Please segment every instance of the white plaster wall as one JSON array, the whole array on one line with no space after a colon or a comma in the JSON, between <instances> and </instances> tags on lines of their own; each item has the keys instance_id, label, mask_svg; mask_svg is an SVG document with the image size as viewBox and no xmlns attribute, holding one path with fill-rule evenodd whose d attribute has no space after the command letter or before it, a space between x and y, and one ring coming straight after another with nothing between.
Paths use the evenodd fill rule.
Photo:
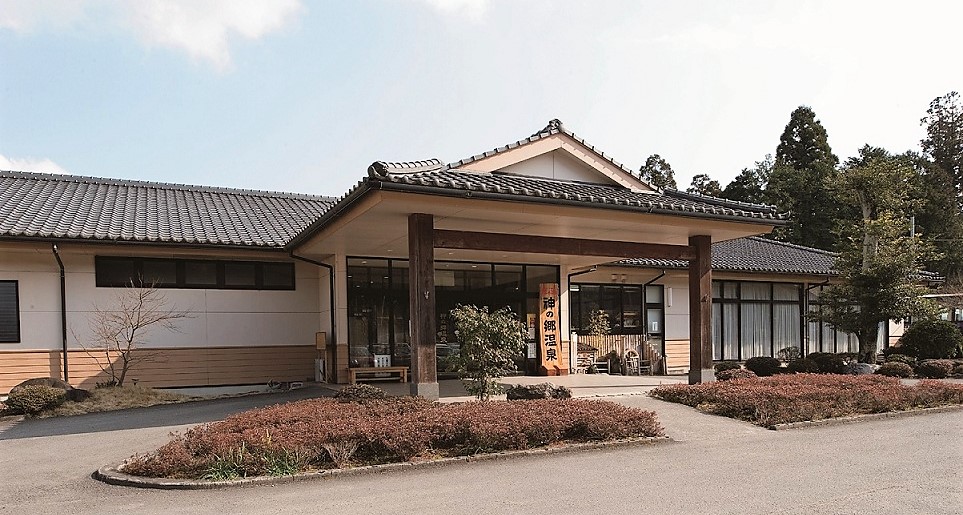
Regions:
<instances>
[{"instance_id":1,"label":"white plaster wall","mask_svg":"<svg viewBox=\"0 0 963 515\"><path fill-rule=\"evenodd\" d=\"M578 161L562 151L556 150L551 152L544 154L504 167L499 171L524 175L550 178L560 180L571 180L607 184L616 184L601 173Z\"/></svg>"},{"instance_id":2,"label":"white plaster wall","mask_svg":"<svg viewBox=\"0 0 963 515\"><path fill-rule=\"evenodd\" d=\"M296 289L291 291L224 290L208 289L160 289L170 305L190 312L191 318L178 321L178 332L157 329L148 334L148 346L156 348L214 346L282 345L314 344L316 331L321 331L320 284L318 267L309 263L295 262ZM60 326L59 269L48 246L4 244L0 249L0 279L19 280L21 331L21 342L17 344L0 344L0 350L28 350L59 349L61 345ZM69 244L60 248L66 269L68 340L70 348L80 347L78 340L89 341L89 317L97 308L110 309L124 288L99 288L95 286L94 256L111 254L157 257L189 257L214 259L263 260L287 260L279 254L210 252L194 255L147 248L110 246L71 248Z\"/></svg>"},{"instance_id":3,"label":"white plaster wall","mask_svg":"<svg viewBox=\"0 0 963 515\"><path fill-rule=\"evenodd\" d=\"M665 286L665 340L689 340L689 302L687 278L674 275L668 275L658 282ZM671 295L671 306L668 300Z\"/></svg>"}]
</instances>

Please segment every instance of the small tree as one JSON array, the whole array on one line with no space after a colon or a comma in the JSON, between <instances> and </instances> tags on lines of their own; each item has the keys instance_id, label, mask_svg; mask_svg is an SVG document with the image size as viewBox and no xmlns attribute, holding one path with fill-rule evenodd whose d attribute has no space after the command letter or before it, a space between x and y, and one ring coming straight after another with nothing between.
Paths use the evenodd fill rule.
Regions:
<instances>
[{"instance_id":1,"label":"small tree","mask_svg":"<svg viewBox=\"0 0 963 515\"><path fill-rule=\"evenodd\" d=\"M99 367L108 377L108 384L122 387L130 369L138 363L152 360L152 354L139 349L147 340L147 336L153 329L160 328L170 331L177 331L176 321L190 317L190 313L169 307L165 296L154 286L139 287L133 284L117 291L114 301L114 309L108 309L95 305L89 323L91 334L91 344L80 343L87 355L93 358Z\"/></svg>"},{"instance_id":2,"label":"small tree","mask_svg":"<svg viewBox=\"0 0 963 515\"><path fill-rule=\"evenodd\" d=\"M611 330L608 313L603 310L599 309L591 312L589 323L587 329L589 335L598 336L610 334Z\"/></svg>"},{"instance_id":3,"label":"small tree","mask_svg":"<svg viewBox=\"0 0 963 515\"><path fill-rule=\"evenodd\" d=\"M880 324L889 320L910 317L929 317L934 314L933 305L921 297L926 291L916 283L921 267L923 244L918 236L911 236L906 215L910 205L905 186L912 170L904 159L890 155L882 149L866 146L860 150L860 157L849 160L839 174L837 195L843 201L852 203L862 215L856 220L842 224L838 258L835 263L842 283L827 288L820 297L826 308L821 314L822 318L837 329L855 334L859 342L859 361L869 363L875 363Z\"/></svg>"},{"instance_id":4,"label":"small tree","mask_svg":"<svg viewBox=\"0 0 963 515\"><path fill-rule=\"evenodd\" d=\"M526 327L508 307L489 312L488 307L464 306L460 305L451 311L456 334L462 343L456 361L456 368L468 391L482 401L488 400L492 395L501 393L501 387L496 380L515 370L514 359L523 352Z\"/></svg>"}]
</instances>

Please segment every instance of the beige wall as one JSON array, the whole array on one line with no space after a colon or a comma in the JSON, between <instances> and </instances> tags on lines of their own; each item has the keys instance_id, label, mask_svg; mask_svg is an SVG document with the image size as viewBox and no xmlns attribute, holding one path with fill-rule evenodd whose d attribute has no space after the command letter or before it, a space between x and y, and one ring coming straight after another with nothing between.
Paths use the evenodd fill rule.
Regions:
<instances>
[{"instance_id":1,"label":"beige wall","mask_svg":"<svg viewBox=\"0 0 963 515\"><path fill-rule=\"evenodd\" d=\"M541 177L559 180L571 180L598 183L605 183L616 184L612 180L574 158L567 152L556 150L505 167L498 171L530 176Z\"/></svg>"},{"instance_id":2,"label":"beige wall","mask_svg":"<svg viewBox=\"0 0 963 515\"><path fill-rule=\"evenodd\" d=\"M179 321L177 333L158 329L149 332L145 348L158 349L271 346L314 346L316 331L330 330L327 316L322 317L322 304L328 309L328 292L321 289L320 277L328 272L312 264L295 261L296 289L292 291L225 290L209 289L161 289L171 306L190 312L191 318ZM20 343L0 343L0 352L60 350L61 339L59 268L48 244L0 243L0 280L18 280L20 308L21 338ZM94 309L110 309L123 288L100 288L95 286L94 255L107 255L182 258L291 261L284 253L203 250L113 245L77 245L68 243L59 245L66 270L68 348L82 351L82 343L90 341L89 319Z\"/></svg>"}]
</instances>

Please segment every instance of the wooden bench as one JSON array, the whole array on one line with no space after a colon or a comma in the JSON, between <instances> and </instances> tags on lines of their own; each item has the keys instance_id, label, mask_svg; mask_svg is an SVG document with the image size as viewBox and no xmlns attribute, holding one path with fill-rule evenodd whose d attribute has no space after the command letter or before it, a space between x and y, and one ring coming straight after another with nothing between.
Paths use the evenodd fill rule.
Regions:
<instances>
[{"instance_id":1,"label":"wooden bench","mask_svg":"<svg viewBox=\"0 0 963 515\"><path fill-rule=\"evenodd\" d=\"M362 377L361 380L386 380L398 378L403 383L407 382L408 367L400 366L389 366L387 367L359 367L349 368L349 382L354 385L359 379L358 375L362 374L366 376L370 375L372 377ZM383 373L392 374L387 377L378 377Z\"/></svg>"}]
</instances>

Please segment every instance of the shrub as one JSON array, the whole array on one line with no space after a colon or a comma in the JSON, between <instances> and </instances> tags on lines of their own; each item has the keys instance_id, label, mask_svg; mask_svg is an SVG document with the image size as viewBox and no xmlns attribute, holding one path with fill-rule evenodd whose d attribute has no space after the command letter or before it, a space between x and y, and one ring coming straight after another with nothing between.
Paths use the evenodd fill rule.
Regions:
<instances>
[{"instance_id":1,"label":"shrub","mask_svg":"<svg viewBox=\"0 0 963 515\"><path fill-rule=\"evenodd\" d=\"M663 400L685 404L713 414L742 419L767 427L776 424L847 416L864 413L875 413L949 404L963 404L963 385L951 384L935 381L922 381L916 386L902 385L898 379L877 375L848 376L844 375L796 374L769 377L751 381L723 381L692 385L664 385L651 390L650 395Z\"/></svg>"},{"instance_id":2,"label":"shrub","mask_svg":"<svg viewBox=\"0 0 963 515\"><path fill-rule=\"evenodd\" d=\"M746 368L760 377L764 377L771 376L777 373L781 367L781 363L778 359L770 357L752 357L747 360L745 364Z\"/></svg>"},{"instance_id":3,"label":"shrub","mask_svg":"<svg viewBox=\"0 0 963 515\"><path fill-rule=\"evenodd\" d=\"M571 390L563 386L559 386L546 382L532 385L514 385L506 391L507 400L525 400L548 399L570 399L572 396Z\"/></svg>"},{"instance_id":4,"label":"shrub","mask_svg":"<svg viewBox=\"0 0 963 515\"><path fill-rule=\"evenodd\" d=\"M907 378L913 375L913 368L909 365L903 362L895 361L889 361L880 366L880 368L874 373L881 375L891 377Z\"/></svg>"},{"instance_id":5,"label":"shrub","mask_svg":"<svg viewBox=\"0 0 963 515\"><path fill-rule=\"evenodd\" d=\"M362 384L353 384L344 386L336 393L334 397L341 402L362 402L385 399L387 396L385 391L373 386L361 383Z\"/></svg>"},{"instance_id":6,"label":"shrub","mask_svg":"<svg viewBox=\"0 0 963 515\"><path fill-rule=\"evenodd\" d=\"M450 312L455 329L455 333L462 342L456 361L456 368L468 392L483 401L502 391L497 379L515 370L515 357L523 351L527 328L508 307L489 312L489 307L459 306Z\"/></svg>"},{"instance_id":7,"label":"shrub","mask_svg":"<svg viewBox=\"0 0 963 515\"><path fill-rule=\"evenodd\" d=\"M904 354L898 353L892 353L885 356L885 363L893 362L900 363L904 363L912 367L915 366L917 361L915 357Z\"/></svg>"},{"instance_id":8,"label":"shrub","mask_svg":"<svg viewBox=\"0 0 963 515\"><path fill-rule=\"evenodd\" d=\"M799 346L790 346L780 349L777 353L777 358L781 360L787 362L799 359L801 356L801 352Z\"/></svg>"},{"instance_id":9,"label":"shrub","mask_svg":"<svg viewBox=\"0 0 963 515\"><path fill-rule=\"evenodd\" d=\"M963 377L963 363L958 362L954 364L954 367L952 372L953 376L958 378Z\"/></svg>"},{"instance_id":10,"label":"shrub","mask_svg":"<svg viewBox=\"0 0 963 515\"><path fill-rule=\"evenodd\" d=\"M750 370L738 368L740 369L729 369L716 373L716 378L721 381L725 381L737 379L745 379L758 377L755 373Z\"/></svg>"},{"instance_id":11,"label":"shrub","mask_svg":"<svg viewBox=\"0 0 963 515\"><path fill-rule=\"evenodd\" d=\"M714 364L715 373L717 374L722 371L727 370L738 369L742 368L738 362L734 361L721 361Z\"/></svg>"},{"instance_id":12,"label":"shrub","mask_svg":"<svg viewBox=\"0 0 963 515\"><path fill-rule=\"evenodd\" d=\"M934 359L922 361L917 367L916 372L919 377L933 379L940 379L945 378L953 371L953 362L949 360Z\"/></svg>"},{"instance_id":13,"label":"shrub","mask_svg":"<svg viewBox=\"0 0 963 515\"><path fill-rule=\"evenodd\" d=\"M155 477L220 479L264 475L281 475L304 470L405 461L419 457L458 456L542 446L564 441L580 442L632 437L652 437L664 434L653 413L599 400L534 400L523 402L473 402L450 404L433 403L420 398L400 397L356 403L341 403L333 399L310 399L243 412L220 421L191 428L154 452L129 459L122 469L127 473Z\"/></svg>"},{"instance_id":14,"label":"shrub","mask_svg":"<svg viewBox=\"0 0 963 515\"><path fill-rule=\"evenodd\" d=\"M808 355L807 358L813 360L819 368L819 372L823 374L840 374L844 373L845 365L844 359L838 355L830 353L815 352Z\"/></svg>"},{"instance_id":15,"label":"shrub","mask_svg":"<svg viewBox=\"0 0 963 515\"><path fill-rule=\"evenodd\" d=\"M963 335L953 323L941 320L926 320L913 323L900 339L900 346L906 354L914 356L921 360L926 359L939 359L950 358L959 353L963 353Z\"/></svg>"},{"instance_id":16,"label":"shrub","mask_svg":"<svg viewBox=\"0 0 963 515\"><path fill-rule=\"evenodd\" d=\"M820 367L814 360L806 358L798 359L789 362L787 366L787 371L794 373L816 373L820 372Z\"/></svg>"},{"instance_id":17,"label":"shrub","mask_svg":"<svg viewBox=\"0 0 963 515\"><path fill-rule=\"evenodd\" d=\"M60 405L65 399L65 391L61 389L39 384L33 384L19 387L11 391L6 402L7 408L15 412L33 415Z\"/></svg>"}]
</instances>

